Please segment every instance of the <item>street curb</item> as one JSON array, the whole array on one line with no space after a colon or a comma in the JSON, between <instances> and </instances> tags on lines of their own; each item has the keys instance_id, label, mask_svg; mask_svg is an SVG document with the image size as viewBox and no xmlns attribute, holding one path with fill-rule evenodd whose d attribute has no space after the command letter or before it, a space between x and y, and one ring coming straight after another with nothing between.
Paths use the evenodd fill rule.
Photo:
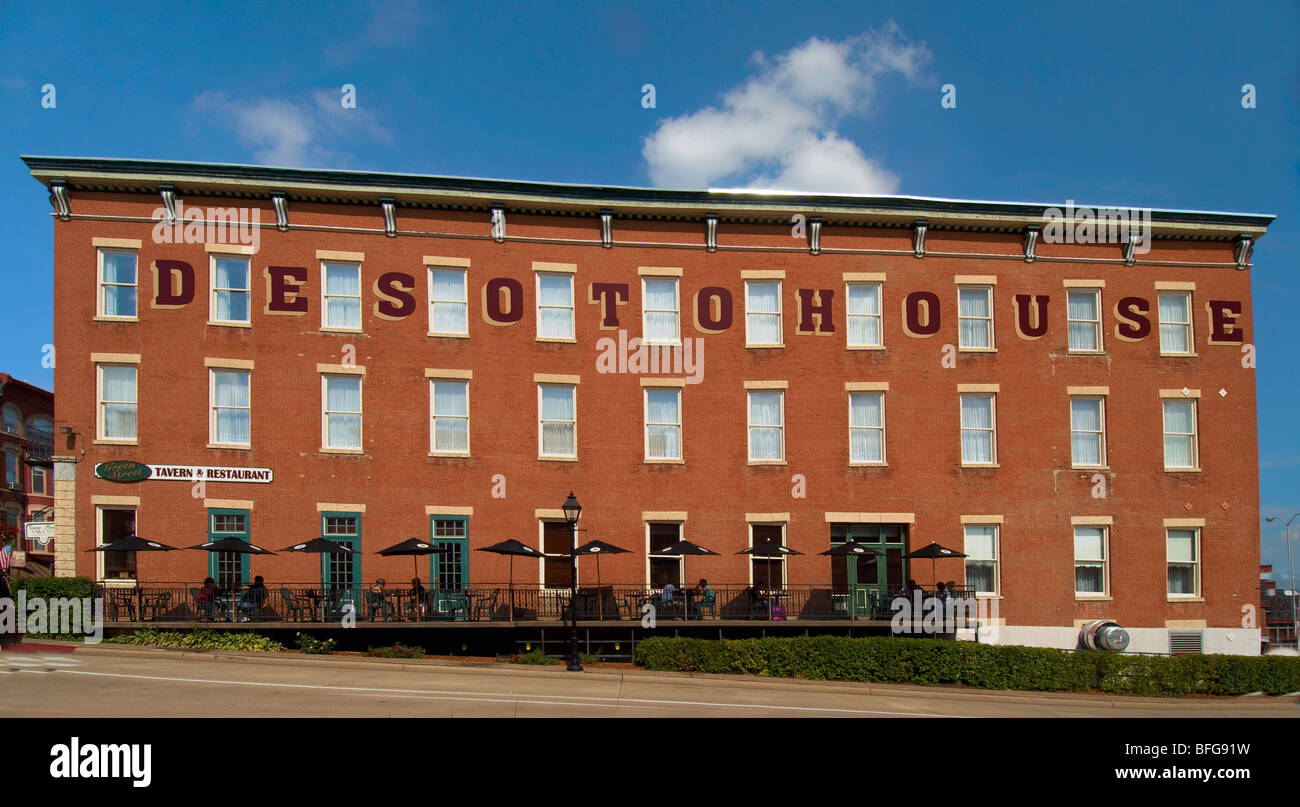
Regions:
<instances>
[{"instance_id":1,"label":"street curb","mask_svg":"<svg viewBox=\"0 0 1300 807\"><path fill-rule=\"evenodd\" d=\"M1083 693L1063 693L1002 690L981 690L975 688L793 679L771 679L748 675L599 668L585 668L583 675L615 678L621 681L655 683L685 679L702 686L742 686L755 689L812 692L829 690L879 696L924 696L933 698L1026 703L1063 706L1079 704L1125 708L1136 706L1173 711L1185 710L1189 704L1224 708L1258 704L1263 711L1281 703L1300 704L1300 693L1277 696L1172 697L1160 698ZM93 655L129 657L151 656L155 659L228 661L241 663L294 664L336 669L369 669L405 672L479 674L500 677L565 676L570 675L562 665L535 666L473 661L384 659L298 654L288 655L260 652L195 650L124 645L89 645L48 641L47 644L67 645Z\"/></svg>"}]
</instances>

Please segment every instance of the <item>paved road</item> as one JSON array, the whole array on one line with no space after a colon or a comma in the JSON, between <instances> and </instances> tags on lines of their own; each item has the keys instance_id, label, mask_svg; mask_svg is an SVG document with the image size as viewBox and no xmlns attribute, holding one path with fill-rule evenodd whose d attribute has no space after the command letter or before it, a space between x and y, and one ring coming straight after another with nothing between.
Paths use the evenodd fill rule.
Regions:
<instances>
[{"instance_id":1,"label":"paved road","mask_svg":"<svg viewBox=\"0 0 1300 807\"><path fill-rule=\"evenodd\" d=\"M783 682L737 677L696 677L605 668L578 675L555 668L449 665L320 657L188 653L106 646L68 650L48 647L0 652L0 685L5 693L4 716L59 716L266 717L270 716L535 717L779 717L1188 716L1300 717L1297 698L1151 699L942 690L934 688L811 682Z\"/></svg>"}]
</instances>

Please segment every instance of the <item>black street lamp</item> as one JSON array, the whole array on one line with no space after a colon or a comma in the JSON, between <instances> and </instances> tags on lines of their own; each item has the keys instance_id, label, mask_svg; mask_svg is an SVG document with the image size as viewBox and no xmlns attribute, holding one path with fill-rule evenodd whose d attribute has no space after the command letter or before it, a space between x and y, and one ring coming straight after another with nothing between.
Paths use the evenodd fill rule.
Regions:
<instances>
[{"instance_id":1,"label":"black street lamp","mask_svg":"<svg viewBox=\"0 0 1300 807\"><path fill-rule=\"evenodd\" d=\"M566 520L570 527L571 540L570 545L571 567L571 588L569 605L570 613L570 627L568 671L584 671L579 662L578 651L576 583L577 572L576 533L576 525L579 519L582 508L572 491L571 491L562 508Z\"/></svg>"}]
</instances>

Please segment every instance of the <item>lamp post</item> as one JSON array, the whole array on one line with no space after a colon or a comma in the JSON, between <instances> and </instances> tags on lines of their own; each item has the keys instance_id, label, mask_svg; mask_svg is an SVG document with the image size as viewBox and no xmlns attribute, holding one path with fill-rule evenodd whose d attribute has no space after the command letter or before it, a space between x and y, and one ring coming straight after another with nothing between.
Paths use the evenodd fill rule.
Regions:
<instances>
[{"instance_id":1,"label":"lamp post","mask_svg":"<svg viewBox=\"0 0 1300 807\"><path fill-rule=\"evenodd\" d=\"M576 526L582 509L572 490L562 508L566 522L569 524L571 537L570 548L571 563L570 622L569 652L568 671L584 671L579 662L578 651L576 584L577 570L576 537Z\"/></svg>"},{"instance_id":2,"label":"lamp post","mask_svg":"<svg viewBox=\"0 0 1300 807\"><path fill-rule=\"evenodd\" d=\"M1290 528L1292 523L1300 514L1296 512L1285 522L1287 554L1289 569L1289 597L1292 611L1293 633L1293 638L1296 643L1298 651L1300 649L1300 622L1297 618L1296 599L1296 584L1291 547ZM1276 517L1266 517L1266 521L1271 522L1280 520Z\"/></svg>"}]
</instances>

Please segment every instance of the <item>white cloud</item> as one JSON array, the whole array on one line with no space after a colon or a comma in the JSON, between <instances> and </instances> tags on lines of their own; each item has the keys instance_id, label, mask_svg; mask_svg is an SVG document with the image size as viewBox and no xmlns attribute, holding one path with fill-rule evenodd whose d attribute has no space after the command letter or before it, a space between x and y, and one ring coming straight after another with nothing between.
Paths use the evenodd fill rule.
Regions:
<instances>
[{"instance_id":1,"label":"white cloud","mask_svg":"<svg viewBox=\"0 0 1300 807\"><path fill-rule=\"evenodd\" d=\"M210 124L229 129L240 143L250 148L254 162L285 167L337 167L351 162L351 155L325 144L361 138L390 143L392 135L364 108L343 108L340 102L342 95L340 90L317 90L308 101L298 103L282 99L263 97L246 100L231 99L221 91L204 92L193 100L192 106Z\"/></svg>"},{"instance_id":2,"label":"white cloud","mask_svg":"<svg viewBox=\"0 0 1300 807\"><path fill-rule=\"evenodd\" d=\"M859 146L840 135L835 126L846 117L862 117L871 113L879 79L894 73L918 83L931 56L924 44L909 44L892 21L881 29L836 42L815 37L775 58L755 54L756 75L724 94L719 108L711 106L680 117L663 120L645 142L642 150L654 185L689 188L721 185L808 191L855 193L893 193L899 186L899 178L870 159Z\"/></svg>"}]
</instances>

